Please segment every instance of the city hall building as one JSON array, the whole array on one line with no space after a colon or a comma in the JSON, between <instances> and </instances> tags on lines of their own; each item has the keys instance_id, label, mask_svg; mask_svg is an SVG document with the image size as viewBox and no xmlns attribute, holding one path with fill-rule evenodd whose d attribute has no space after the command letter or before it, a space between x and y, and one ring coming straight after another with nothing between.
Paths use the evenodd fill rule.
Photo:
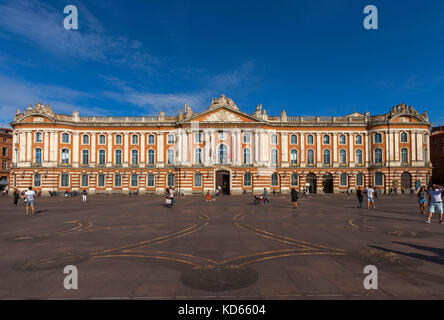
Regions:
<instances>
[{"instance_id":1,"label":"city hall building","mask_svg":"<svg viewBox=\"0 0 444 320\"><path fill-rule=\"evenodd\" d=\"M203 194L220 186L226 194L239 194L243 192L262 192L264 187L272 192L289 193L292 188L307 188L312 192L338 193L370 184L383 191L396 187L400 190L427 184L431 173L429 138L430 123L426 112L420 114L413 108L403 104L393 107L387 114L379 115L356 113L341 117L304 117L288 116L284 110L279 116L270 116L260 104L252 115L242 112L232 100L223 95L214 99L209 107L201 113L194 113L188 104L175 116L167 117L162 111L156 117L82 117L76 111L71 115L55 114L49 105L36 104L21 113L18 109L13 122L13 153L11 171L10 188L26 189L30 186L44 193L86 189L90 193L163 193L169 185L188 193Z\"/></svg>"}]
</instances>

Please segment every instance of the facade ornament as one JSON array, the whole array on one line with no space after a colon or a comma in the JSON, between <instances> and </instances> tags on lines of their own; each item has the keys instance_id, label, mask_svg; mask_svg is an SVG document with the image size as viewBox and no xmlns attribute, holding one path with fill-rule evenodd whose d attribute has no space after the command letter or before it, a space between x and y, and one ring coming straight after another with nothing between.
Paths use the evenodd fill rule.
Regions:
<instances>
[{"instance_id":1,"label":"facade ornament","mask_svg":"<svg viewBox=\"0 0 444 320\"><path fill-rule=\"evenodd\" d=\"M186 103L184 107L185 111L185 118L187 119L191 117L192 115L192 111L191 107L187 104Z\"/></svg>"},{"instance_id":2,"label":"facade ornament","mask_svg":"<svg viewBox=\"0 0 444 320\"><path fill-rule=\"evenodd\" d=\"M216 109L220 107L226 107L237 111L239 110L232 99L228 98L223 94L218 98L215 98L213 99L211 104L208 109L208 110L212 110Z\"/></svg>"},{"instance_id":3,"label":"facade ornament","mask_svg":"<svg viewBox=\"0 0 444 320\"><path fill-rule=\"evenodd\" d=\"M178 114L177 118L179 122L183 120L183 114L181 109L180 108Z\"/></svg>"},{"instance_id":4,"label":"facade ornament","mask_svg":"<svg viewBox=\"0 0 444 320\"><path fill-rule=\"evenodd\" d=\"M287 114L285 110L282 110L281 113L281 122L286 122L287 120Z\"/></svg>"}]
</instances>

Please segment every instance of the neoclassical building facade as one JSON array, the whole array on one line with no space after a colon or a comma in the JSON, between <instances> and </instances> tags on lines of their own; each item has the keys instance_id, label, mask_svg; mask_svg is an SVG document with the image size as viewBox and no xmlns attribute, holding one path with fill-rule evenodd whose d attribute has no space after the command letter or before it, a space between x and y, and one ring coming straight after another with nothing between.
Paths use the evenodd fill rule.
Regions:
<instances>
[{"instance_id":1,"label":"neoclassical building facade","mask_svg":"<svg viewBox=\"0 0 444 320\"><path fill-rule=\"evenodd\" d=\"M71 115L55 114L49 105L36 104L21 112L17 110L13 123L13 156L11 170L10 188L26 189L30 186L46 194L52 191L87 190L91 193L163 193L168 185L189 193L202 194L221 186L225 193L260 192L265 188L273 192L288 193L293 188L300 190L307 188L312 192L341 192L370 184L383 191L395 187L404 189L426 184L431 174L429 135L431 125L425 112L421 115L413 108L403 104L393 107L387 114L375 115L356 113L342 117L290 117L283 110L280 116L269 116L260 104L252 115L242 112L232 100L223 95L214 99L208 109L200 113L193 113L189 104L175 116L168 117L161 111L157 117L81 117L76 111Z\"/></svg>"}]
</instances>

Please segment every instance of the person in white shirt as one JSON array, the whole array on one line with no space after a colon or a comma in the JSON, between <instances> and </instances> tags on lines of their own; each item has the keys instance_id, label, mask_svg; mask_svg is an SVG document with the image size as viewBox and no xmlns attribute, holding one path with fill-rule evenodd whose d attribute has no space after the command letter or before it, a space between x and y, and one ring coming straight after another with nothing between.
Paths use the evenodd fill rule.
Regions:
<instances>
[{"instance_id":1,"label":"person in white shirt","mask_svg":"<svg viewBox=\"0 0 444 320\"><path fill-rule=\"evenodd\" d=\"M32 213L33 216L35 213L34 201L35 197L36 196L35 191L32 190L32 187L29 187L29 190L25 192L25 196L26 204L25 208L26 210L26 215L29 215L29 207L31 207Z\"/></svg>"},{"instance_id":2,"label":"person in white shirt","mask_svg":"<svg viewBox=\"0 0 444 320\"><path fill-rule=\"evenodd\" d=\"M370 207L375 208L375 204L374 197L375 191L370 185L365 191L367 197L368 205L368 209L370 209Z\"/></svg>"}]
</instances>

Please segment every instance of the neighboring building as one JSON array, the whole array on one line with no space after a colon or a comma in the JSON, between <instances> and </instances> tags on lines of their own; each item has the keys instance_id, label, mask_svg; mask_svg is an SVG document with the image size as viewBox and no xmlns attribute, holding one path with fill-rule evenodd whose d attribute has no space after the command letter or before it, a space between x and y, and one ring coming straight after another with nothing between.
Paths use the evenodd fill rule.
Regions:
<instances>
[{"instance_id":1,"label":"neighboring building","mask_svg":"<svg viewBox=\"0 0 444 320\"><path fill-rule=\"evenodd\" d=\"M433 167L433 182L440 185L444 185L444 126L436 127L431 129L431 160Z\"/></svg>"},{"instance_id":2,"label":"neighboring building","mask_svg":"<svg viewBox=\"0 0 444 320\"><path fill-rule=\"evenodd\" d=\"M10 179L9 171L11 166L12 154L12 129L0 128L0 191L1 191L8 187L9 183L9 177Z\"/></svg>"},{"instance_id":3,"label":"neighboring building","mask_svg":"<svg viewBox=\"0 0 444 320\"><path fill-rule=\"evenodd\" d=\"M80 117L76 111L71 115L55 114L48 105L37 104L22 113L18 110L11 125L14 129L13 142L13 165L11 186L23 189L31 185L42 192L87 189L93 193L119 193L139 190L143 193L163 193L166 187L172 185L189 193L204 193L219 186L223 187L226 193L261 192L265 187L272 191L287 193L293 188L301 189L307 186L314 192L341 192L370 184L386 191L394 186L406 189L417 183L425 184L431 174L429 138L430 124L426 113L420 114L414 109L403 104L393 107L388 114L373 116L357 113L342 117L289 117L284 110L280 116L269 116L260 104L252 115L239 110L232 100L223 96L214 99L206 111L194 114L188 104L177 116L167 117L161 111L157 117Z\"/></svg>"}]
</instances>

